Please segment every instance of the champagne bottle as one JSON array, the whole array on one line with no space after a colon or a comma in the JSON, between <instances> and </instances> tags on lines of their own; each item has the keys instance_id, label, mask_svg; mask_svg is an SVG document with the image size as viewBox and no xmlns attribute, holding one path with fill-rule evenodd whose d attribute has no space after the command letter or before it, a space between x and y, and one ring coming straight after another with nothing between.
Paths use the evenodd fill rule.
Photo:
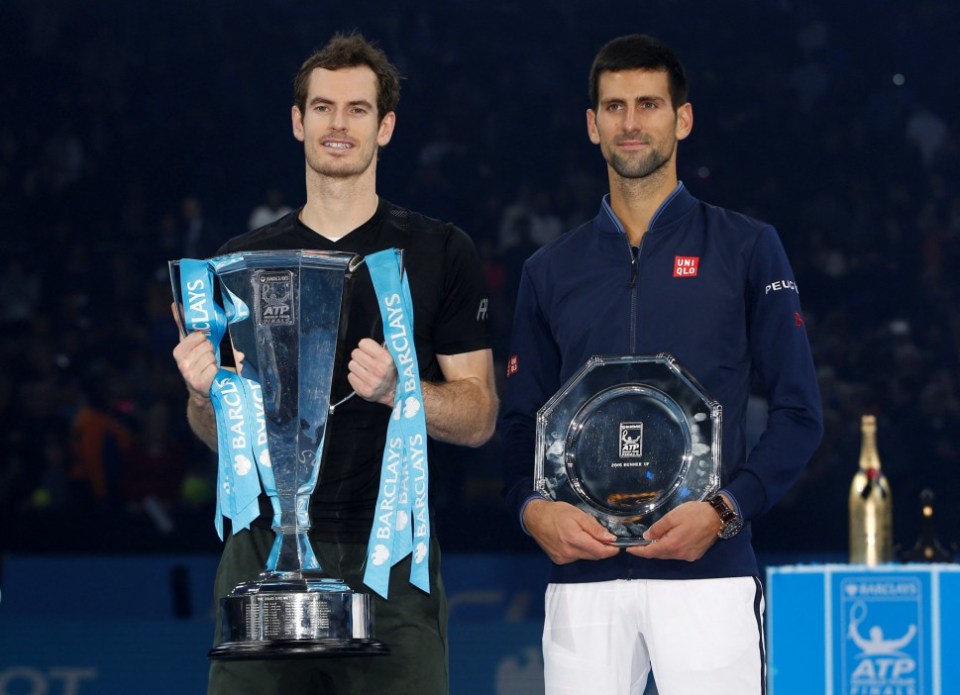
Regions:
<instances>
[{"instance_id":1,"label":"champagne bottle","mask_svg":"<svg viewBox=\"0 0 960 695\"><path fill-rule=\"evenodd\" d=\"M893 557L892 530L892 504L889 484L882 470L876 442L876 418L872 415L863 415L861 421L861 448L859 460L859 469L854 476L850 489L849 504L850 562L872 566L891 561Z\"/></svg>"}]
</instances>

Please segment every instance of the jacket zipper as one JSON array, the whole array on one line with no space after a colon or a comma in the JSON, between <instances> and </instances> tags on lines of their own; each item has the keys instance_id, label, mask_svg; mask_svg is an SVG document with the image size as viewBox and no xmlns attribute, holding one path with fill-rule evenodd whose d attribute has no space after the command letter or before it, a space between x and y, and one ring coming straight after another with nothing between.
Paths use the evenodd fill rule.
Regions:
<instances>
[{"instance_id":1,"label":"jacket zipper","mask_svg":"<svg viewBox=\"0 0 960 695\"><path fill-rule=\"evenodd\" d=\"M639 289L637 285L637 281L639 273L640 259L640 255L643 243L642 237L639 246L632 246L627 241L631 256L631 272L629 286L631 290L629 352L632 353L636 352L637 338L637 320L639 300Z\"/></svg>"}]
</instances>

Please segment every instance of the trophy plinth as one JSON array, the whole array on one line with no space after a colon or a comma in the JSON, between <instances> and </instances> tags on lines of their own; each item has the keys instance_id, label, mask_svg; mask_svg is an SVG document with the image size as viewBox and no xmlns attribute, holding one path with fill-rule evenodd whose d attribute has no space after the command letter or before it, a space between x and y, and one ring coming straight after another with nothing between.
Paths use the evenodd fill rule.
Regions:
<instances>
[{"instance_id":1,"label":"trophy plinth","mask_svg":"<svg viewBox=\"0 0 960 695\"><path fill-rule=\"evenodd\" d=\"M371 655L388 653L388 648L373 638L373 622L369 594L355 592L338 580L327 577L316 571L263 573L258 580L239 584L227 598L221 600L221 623L224 641L209 652L210 658L224 660L312 658L327 656Z\"/></svg>"},{"instance_id":2,"label":"trophy plinth","mask_svg":"<svg viewBox=\"0 0 960 695\"><path fill-rule=\"evenodd\" d=\"M589 513L617 536L617 546L644 544L643 532L658 519L683 502L704 499L719 488L721 406L707 397L700 385L668 354L648 356L600 356L591 358L538 412L534 485L548 499L571 503Z\"/></svg>"},{"instance_id":3,"label":"trophy plinth","mask_svg":"<svg viewBox=\"0 0 960 695\"><path fill-rule=\"evenodd\" d=\"M239 584L219 603L222 642L209 652L210 659L234 660L386 654L389 648L373 638L373 608L370 595L358 592L322 571L309 541L309 501L317 482L322 463L327 422L331 411L332 381L349 302L349 282L362 259L354 254L303 250L282 251L244 251L209 259L223 299L246 309L249 315L229 324L229 337L243 377L258 385L262 391L262 430L269 455L256 463L274 511L273 527L277 537L264 571L257 579ZM170 262L175 302L183 305L179 261Z\"/></svg>"}]
</instances>

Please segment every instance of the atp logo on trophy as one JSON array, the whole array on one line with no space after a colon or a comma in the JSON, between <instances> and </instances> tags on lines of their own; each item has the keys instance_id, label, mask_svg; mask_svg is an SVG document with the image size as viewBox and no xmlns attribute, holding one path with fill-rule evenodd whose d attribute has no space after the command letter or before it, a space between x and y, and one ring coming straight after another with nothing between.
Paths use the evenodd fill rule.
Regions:
<instances>
[{"instance_id":1,"label":"atp logo on trophy","mask_svg":"<svg viewBox=\"0 0 960 695\"><path fill-rule=\"evenodd\" d=\"M255 301L255 311L262 325L288 325L292 326L296 324L293 296L294 281L293 272L289 270L272 270L267 272L261 272L257 278Z\"/></svg>"},{"instance_id":2,"label":"atp logo on trophy","mask_svg":"<svg viewBox=\"0 0 960 695\"><path fill-rule=\"evenodd\" d=\"M643 443L643 422L622 422L619 429L620 453L620 458L638 458L642 457Z\"/></svg>"},{"instance_id":3,"label":"atp logo on trophy","mask_svg":"<svg viewBox=\"0 0 960 695\"><path fill-rule=\"evenodd\" d=\"M915 695L925 692L922 635L922 585L914 577L848 578L841 583L841 615L843 640L841 649L842 693L846 695L866 695L870 693L889 693L893 695Z\"/></svg>"}]
</instances>

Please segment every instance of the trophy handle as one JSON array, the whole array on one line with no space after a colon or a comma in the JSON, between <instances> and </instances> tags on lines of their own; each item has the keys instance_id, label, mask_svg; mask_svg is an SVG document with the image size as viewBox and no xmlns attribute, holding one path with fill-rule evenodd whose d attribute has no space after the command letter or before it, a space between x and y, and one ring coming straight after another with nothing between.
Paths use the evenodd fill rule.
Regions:
<instances>
[{"instance_id":1,"label":"trophy handle","mask_svg":"<svg viewBox=\"0 0 960 695\"><path fill-rule=\"evenodd\" d=\"M357 395L355 391L351 391L348 395L343 398L336 403L330 405L328 411L329 415L333 415L336 409L350 400Z\"/></svg>"}]
</instances>

